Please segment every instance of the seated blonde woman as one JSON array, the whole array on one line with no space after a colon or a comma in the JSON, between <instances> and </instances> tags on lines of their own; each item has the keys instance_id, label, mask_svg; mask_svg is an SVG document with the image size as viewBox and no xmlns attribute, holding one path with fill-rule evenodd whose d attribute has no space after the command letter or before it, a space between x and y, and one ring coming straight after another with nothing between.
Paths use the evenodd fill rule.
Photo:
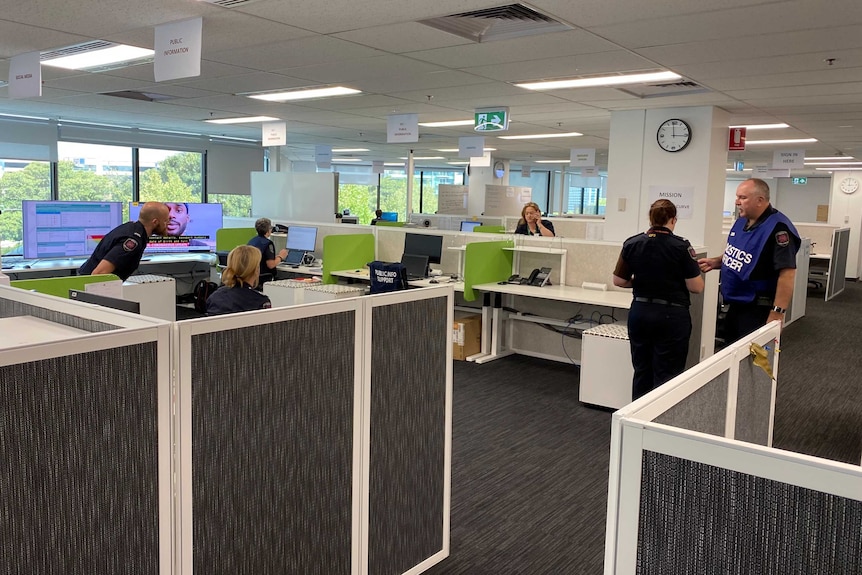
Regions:
<instances>
[{"instance_id":1,"label":"seated blonde woman","mask_svg":"<svg viewBox=\"0 0 862 575\"><path fill-rule=\"evenodd\" d=\"M258 283L260 270L261 252L258 248L248 245L242 245L232 249L227 258L227 266L222 274L223 286L210 295L206 303L207 315L215 315L271 308L271 302L269 298L255 289Z\"/></svg>"}]
</instances>

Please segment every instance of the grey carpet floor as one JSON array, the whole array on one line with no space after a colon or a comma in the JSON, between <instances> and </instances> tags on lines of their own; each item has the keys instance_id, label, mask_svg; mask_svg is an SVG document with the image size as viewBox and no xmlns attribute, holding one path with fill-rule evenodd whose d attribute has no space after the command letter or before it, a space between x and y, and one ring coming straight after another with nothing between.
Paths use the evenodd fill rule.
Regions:
<instances>
[{"instance_id":1,"label":"grey carpet floor","mask_svg":"<svg viewBox=\"0 0 862 575\"><path fill-rule=\"evenodd\" d=\"M450 557L426 572L432 575L594 575L602 573L603 563L611 412L585 407L578 402L578 369L573 366L520 356L512 356L484 365L455 362L451 536ZM786 328L782 338L774 440L775 447L858 464L862 450L862 399L859 392L862 368L862 284L848 283L846 291L831 302L822 302L822 291L809 293L806 316Z\"/></svg>"}]
</instances>

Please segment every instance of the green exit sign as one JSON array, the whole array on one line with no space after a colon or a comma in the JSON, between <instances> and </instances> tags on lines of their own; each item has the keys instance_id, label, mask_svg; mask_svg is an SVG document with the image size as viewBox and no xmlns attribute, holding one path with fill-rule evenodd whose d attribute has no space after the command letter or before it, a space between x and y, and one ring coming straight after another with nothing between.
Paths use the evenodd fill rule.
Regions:
<instances>
[{"instance_id":1,"label":"green exit sign","mask_svg":"<svg viewBox=\"0 0 862 575\"><path fill-rule=\"evenodd\" d=\"M474 111L474 131L479 132L507 131L509 122L509 111L507 107L501 107L492 109L479 109Z\"/></svg>"},{"instance_id":2,"label":"green exit sign","mask_svg":"<svg viewBox=\"0 0 862 575\"><path fill-rule=\"evenodd\" d=\"M807 177L794 177L796 178L792 178L792 183L796 185L806 185L807 183Z\"/></svg>"}]
</instances>

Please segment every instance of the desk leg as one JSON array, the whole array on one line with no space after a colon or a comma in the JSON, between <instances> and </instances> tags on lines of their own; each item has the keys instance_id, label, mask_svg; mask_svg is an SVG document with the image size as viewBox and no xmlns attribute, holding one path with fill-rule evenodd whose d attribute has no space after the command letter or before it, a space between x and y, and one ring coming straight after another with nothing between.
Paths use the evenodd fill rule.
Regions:
<instances>
[{"instance_id":1,"label":"desk leg","mask_svg":"<svg viewBox=\"0 0 862 575\"><path fill-rule=\"evenodd\" d=\"M475 363L484 363L510 355L514 352L510 350L503 350L501 334L507 322L504 321L504 312L502 309L502 294L488 294L494 296L493 309L491 312L490 349L488 354L475 359ZM486 332L485 321L485 311L488 307L483 305L483 352L485 343L484 337Z\"/></svg>"},{"instance_id":2,"label":"desk leg","mask_svg":"<svg viewBox=\"0 0 862 575\"><path fill-rule=\"evenodd\" d=\"M482 316L482 328L480 340L481 344L480 353L466 357L466 361L476 361L481 358L488 356L491 350L492 311L491 310L491 298L492 294L488 293L483 293Z\"/></svg>"}]
</instances>

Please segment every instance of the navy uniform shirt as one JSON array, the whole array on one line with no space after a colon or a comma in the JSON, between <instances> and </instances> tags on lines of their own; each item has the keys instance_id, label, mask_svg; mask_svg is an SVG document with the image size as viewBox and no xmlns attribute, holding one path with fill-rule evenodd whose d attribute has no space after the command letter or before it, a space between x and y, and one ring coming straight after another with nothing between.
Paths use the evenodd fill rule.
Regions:
<instances>
[{"instance_id":1,"label":"navy uniform shirt","mask_svg":"<svg viewBox=\"0 0 862 575\"><path fill-rule=\"evenodd\" d=\"M537 226L537 233L533 234L530 230L529 226L526 222L522 224L518 224L514 233L524 235L533 235L542 236ZM541 224L555 235L554 225L548 220L542 219Z\"/></svg>"},{"instance_id":2,"label":"navy uniform shirt","mask_svg":"<svg viewBox=\"0 0 862 575\"><path fill-rule=\"evenodd\" d=\"M113 273L124 281L137 270L145 248L148 242L148 237L144 225L138 221L130 221L120 225L103 237L89 258L78 270L78 275L91 275L101 261L106 259L116 267Z\"/></svg>"},{"instance_id":3,"label":"navy uniform shirt","mask_svg":"<svg viewBox=\"0 0 862 575\"><path fill-rule=\"evenodd\" d=\"M267 261L277 258L273 242L266 237L258 235L251 239L247 244L257 248L261 251L262 257L260 265L260 274L272 274L273 272L267 265Z\"/></svg>"},{"instance_id":4,"label":"navy uniform shirt","mask_svg":"<svg viewBox=\"0 0 862 575\"><path fill-rule=\"evenodd\" d=\"M687 240L672 233L668 228L656 226L625 241L614 272L616 276L627 280L632 279L633 297L660 299L685 306L690 306L690 296L684 280L694 278L700 275L695 252Z\"/></svg>"},{"instance_id":5,"label":"navy uniform shirt","mask_svg":"<svg viewBox=\"0 0 862 575\"><path fill-rule=\"evenodd\" d=\"M222 286L208 297L206 303L206 315L216 315L271 308L271 301L267 296L246 284L241 285L237 284L233 287Z\"/></svg>"}]
</instances>

